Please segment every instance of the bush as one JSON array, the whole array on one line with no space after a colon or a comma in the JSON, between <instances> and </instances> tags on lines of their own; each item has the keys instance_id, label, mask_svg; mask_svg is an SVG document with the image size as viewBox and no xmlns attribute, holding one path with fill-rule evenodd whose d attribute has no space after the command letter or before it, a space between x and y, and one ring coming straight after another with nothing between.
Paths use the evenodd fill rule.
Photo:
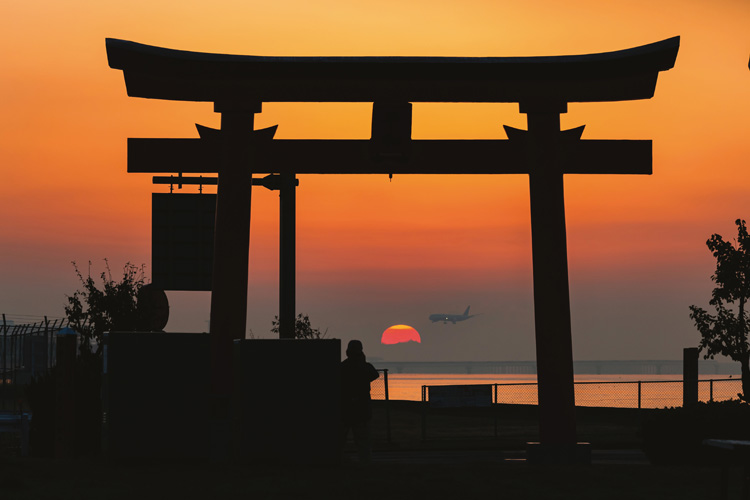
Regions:
<instances>
[{"instance_id":1,"label":"bush","mask_svg":"<svg viewBox=\"0 0 750 500\"><path fill-rule=\"evenodd\" d=\"M723 439L750 440L750 405L740 400L729 400L720 402L700 403L693 407L677 407L654 411L643 421L643 449L650 461L657 464L697 464L714 463L718 457L715 452L701 443L706 439Z\"/></svg>"}]
</instances>

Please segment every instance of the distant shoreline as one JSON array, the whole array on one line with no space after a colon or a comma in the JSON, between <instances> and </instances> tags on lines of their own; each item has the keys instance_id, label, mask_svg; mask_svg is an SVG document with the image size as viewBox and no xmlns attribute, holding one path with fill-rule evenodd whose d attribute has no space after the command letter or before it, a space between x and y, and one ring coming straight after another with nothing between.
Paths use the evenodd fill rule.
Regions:
<instances>
[{"instance_id":1,"label":"distant shoreline","mask_svg":"<svg viewBox=\"0 0 750 500\"><path fill-rule=\"evenodd\" d=\"M375 358L369 360L379 369L386 369L391 373L420 373L424 374L437 373L470 374L536 374L536 361L388 361ZM682 375L683 360L584 360L574 362L574 374L619 374ZM729 361L699 360L699 373L703 375L740 375L740 364Z\"/></svg>"}]
</instances>

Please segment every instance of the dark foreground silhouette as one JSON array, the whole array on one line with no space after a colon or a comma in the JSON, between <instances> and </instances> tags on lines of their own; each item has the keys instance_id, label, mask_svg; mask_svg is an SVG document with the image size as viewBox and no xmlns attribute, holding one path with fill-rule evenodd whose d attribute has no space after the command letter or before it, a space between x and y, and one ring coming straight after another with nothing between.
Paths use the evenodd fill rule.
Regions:
<instances>
[{"instance_id":1,"label":"dark foreground silhouette","mask_svg":"<svg viewBox=\"0 0 750 500\"><path fill-rule=\"evenodd\" d=\"M341 410L342 432L342 445L345 444L350 428L352 432L360 462L367 463L371 462L370 423L372 416L372 410L370 392L370 383L378 378L379 374L372 364L367 363L362 344L359 340L351 340L348 345L346 352L347 358L341 363L341 387L342 397Z\"/></svg>"}]
</instances>

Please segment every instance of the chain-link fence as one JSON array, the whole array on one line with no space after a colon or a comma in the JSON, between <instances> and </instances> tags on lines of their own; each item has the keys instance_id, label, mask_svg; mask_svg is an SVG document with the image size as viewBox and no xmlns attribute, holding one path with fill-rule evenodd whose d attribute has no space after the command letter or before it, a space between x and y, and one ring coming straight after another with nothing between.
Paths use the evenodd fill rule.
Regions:
<instances>
[{"instance_id":1,"label":"chain-link fence","mask_svg":"<svg viewBox=\"0 0 750 500\"><path fill-rule=\"evenodd\" d=\"M683 406L683 380L672 381L616 381L594 382L575 382L575 402L577 406L631 408L657 408ZM741 379L722 379L702 380L698 381L699 400L704 402L725 400L735 398L742 392ZM537 383L517 383L515 384L495 384L495 403L537 405Z\"/></svg>"},{"instance_id":2,"label":"chain-link fence","mask_svg":"<svg viewBox=\"0 0 750 500\"><path fill-rule=\"evenodd\" d=\"M477 385L422 386L422 439L427 439L428 421L430 438L470 438L480 436L491 436L512 439L514 430L505 430L498 422L499 417L512 419L522 413L526 419L531 414L523 413L523 406L530 408L538 404L537 382L501 383ZM594 407L648 409L683 406L683 380L666 381L621 381L575 382L575 405L581 407ZM732 399L737 397L742 388L740 378L698 380L699 400L705 402ZM462 389L455 392L461 395L468 393L466 398L457 397L447 409L435 389L445 387ZM484 405L472 399L471 387L485 388ZM507 408L500 411L498 404L515 405L512 412ZM487 408L490 389L492 393L492 406ZM592 428L588 432L600 432ZM524 429L533 434L534 430ZM627 434L633 429L627 429Z\"/></svg>"},{"instance_id":3,"label":"chain-link fence","mask_svg":"<svg viewBox=\"0 0 750 500\"><path fill-rule=\"evenodd\" d=\"M4 319L3 314L3 320L0 324L0 408L4 410L18 407L22 386L29 383L34 377L47 372L55 364L56 346L56 333L68 323L65 319L46 320L35 323L21 324L8 324Z\"/></svg>"},{"instance_id":4,"label":"chain-link fence","mask_svg":"<svg viewBox=\"0 0 750 500\"><path fill-rule=\"evenodd\" d=\"M370 392L372 400L382 400L387 401L389 400L388 379L388 369L379 369L377 370L381 376L370 384Z\"/></svg>"},{"instance_id":5,"label":"chain-link fence","mask_svg":"<svg viewBox=\"0 0 750 500\"><path fill-rule=\"evenodd\" d=\"M738 398L742 392L742 383L741 379L733 379L700 380L698 384L699 392L699 401L720 401Z\"/></svg>"}]
</instances>

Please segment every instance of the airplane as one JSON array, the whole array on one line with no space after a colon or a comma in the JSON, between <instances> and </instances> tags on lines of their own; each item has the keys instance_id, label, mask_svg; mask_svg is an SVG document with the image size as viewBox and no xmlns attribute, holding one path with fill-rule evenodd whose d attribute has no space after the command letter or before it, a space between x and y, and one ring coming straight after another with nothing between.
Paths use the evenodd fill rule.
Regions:
<instances>
[{"instance_id":1,"label":"airplane","mask_svg":"<svg viewBox=\"0 0 750 500\"><path fill-rule=\"evenodd\" d=\"M445 325L449 321L454 324L458 321L464 321L477 315L469 315L470 306L468 306L463 314L432 314L429 316L429 320L434 323L442 320Z\"/></svg>"}]
</instances>

